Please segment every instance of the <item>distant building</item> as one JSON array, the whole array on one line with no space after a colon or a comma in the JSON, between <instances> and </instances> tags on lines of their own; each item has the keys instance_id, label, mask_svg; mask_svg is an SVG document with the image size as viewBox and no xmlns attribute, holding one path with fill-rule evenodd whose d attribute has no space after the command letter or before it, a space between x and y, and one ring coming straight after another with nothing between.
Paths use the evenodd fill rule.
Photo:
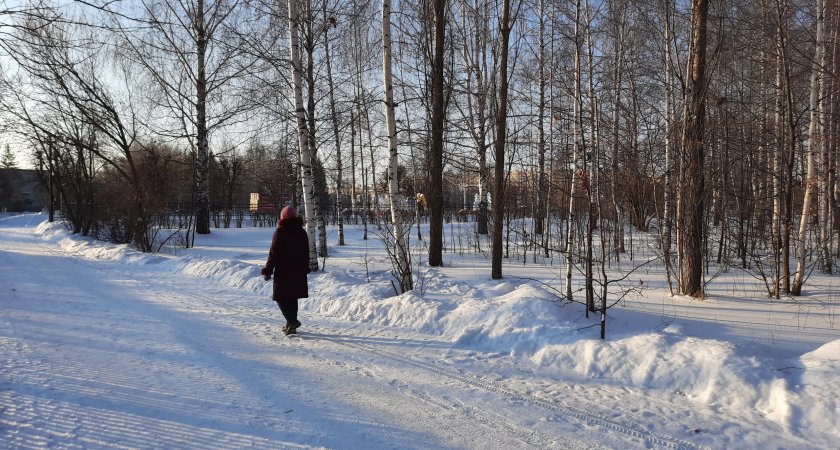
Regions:
<instances>
[{"instance_id":1,"label":"distant building","mask_svg":"<svg viewBox=\"0 0 840 450\"><path fill-rule=\"evenodd\" d=\"M45 188L38 177L36 170L28 169L14 169L16 168L4 169L0 168L0 212L35 212L43 210L48 205L48 196Z\"/></svg>"},{"instance_id":2,"label":"distant building","mask_svg":"<svg viewBox=\"0 0 840 450\"><path fill-rule=\"evenodd\" d=\"M270 195L262 193L250 193L250 197L249 208L252 213L262 212L271 213L278 213L284 206L292 205L292 196L287 194L274 195Z\"/></svg>"}]
</instances>

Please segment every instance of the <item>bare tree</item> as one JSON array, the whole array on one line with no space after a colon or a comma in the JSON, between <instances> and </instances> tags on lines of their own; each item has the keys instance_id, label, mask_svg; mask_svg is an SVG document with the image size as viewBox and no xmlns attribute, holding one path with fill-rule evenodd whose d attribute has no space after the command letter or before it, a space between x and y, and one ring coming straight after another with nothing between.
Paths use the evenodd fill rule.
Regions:
<instances>
[{"instance_id":1,"label":"bare tree","mask_svg":"<svg viewBox=\"0 0 840 450\"><path fill-rule=\"evenodd\" d=\"M670 293L674 293L672 281L672 237L673 215L673 165L674 153L672 136L673 132L673 112L674 106L672 48L672 0L664 0L662 16L663 30L663 42L664 97L664 160L663 192L664 194L662 212L661 240L663 260Z\"/></svg>"},{"instance_id":2,"label":"bare tree","mask_svg":"<svg viewBox=\"0 0 840 450\"><path fill-rule=\"evenodd\" d=\"M233 0L172 2L156 0L142 0L140 4L142 19L146 26L139 31L133 21L126 23L124 16L113 14L114 21L120 26L125 50L123 54L143 68L155 87L151 92L159 93L161 97L150 99L165 112L168 123L149 124L159 133L176 139L187 138L195 150L195 194L196 232L203 235L210 232L210 217L211 192L209 182L210 136L213 131L233 122L242 113L254 105L234 96L236 84L254 62L243 45L237 45L236 36L241 3Z\"/></svg>"},{"instance_id":3,"label":"bare tree","mask_svg":"<svg viewBox=\"0 0 840 450\"><path fill-rule=\"evenodd\" d=\"M298 8L298 0L289 0L288 5L292 75L292 87L294 95L295 115L297 124L302 190L306 222L306 229L309 236L310 256L310 271L318 271L318 256L316 250L316 230L314 206L315 191L312 176L312 162L309 143L310 135L307 123L306 110L303 104L302 85L302 64L300 50L300 14Z\"/></svg>"},{"instance_id":4,"label":"bare tree","mask_svg":"<svg viewBox=\"0 0 840 450\"><path fill-rule=\"evenodd\" d=\"M512 21L510 0L503 0L500 22L500 53L498 77L498 98L497 102L495 156L494 180L492 248L491 261L491 279L502 279L503 226L505 209L505 186L506 182L505 151L507 131L508 91L509 82L508 77L508 59Z\"/></svg>"},{"instance_id":5,"label":"bare tree","mask_svg":"<svg viewBox=\"0 0 840 450\"><path fill-rule=\"evenodd\" d=\"M807 169L798 236L797 257L797 266L791 289L792 295L800 295L806 278L806 256L808 244L806 238L809 222L811 217L810 204L819 182L815 176L815 159L819 157L821 140L820 93L823 78L821 74L822 68L825 64L824 22L825 0L815 0L815 6L817 18L816 25L816 39L815 54L811 69L809 107L810 115L808 135Z\"/></svg>"},{"instance_id":6,"label":"bare tree","mask_svg":"<svg viewBox=\"0 0 840 450\"><path fill-rule=\"evenodd\" d=\"M431 136L429 162L430 166L429 205L430 214L429 239L429 266L442 266L443 232L443 143L445 120L444 95L444 60L446 29L446 0L433 0L434 39L431 85L432 107L431 124Z\"/></svg>"},{"instance_id":7,"label":"bare tree","mask_svg":"<svg viewBox=\"0 0 840 450\"><path fill-rule=\"evenodd\" d=\"M581 33L581 1L577 0L575 6L575 17L573 43L574 47L574 69L573 108L573 133L572 174L569 195L570 199L569 203L568 226L564 250L566 256L565 291L568 300L573 299L572 274L574 263L574 251L573 247L574 237L574 229L573 222L575 218L579 199L578 186L583 184L587 175L584 166L584 153L582 108L581 55L582 38Z\"/></svg>"},{"instance_id":8,"label":"bare tree","mask_svg":"<svg viewBox=\"0 0 840 450\"><path fill-rule=\"evenodd\" d=\"M477 235L488 235L488 208L487 195L489 191L489 171L487 165L488 135L491 127L489 123L492 118L489 109L491 98L491 74L495 72L489 65L495 65L496 61L487 61L490 33L488 28L489 2L474 0L471 5L467 0L461 0L462 11L463 55L465 62L465 100L466 106L465 119L468 132L474 143L478 177L478 191L479 201L477 219Z\"/></svg>"},{"instance_id":9,"label":"bare tree","mask_svg":"<svg viewBox=\"0 0 840 450\"><path fill-rule=\"evenodd\" d=\"M107 81L102 71L102 58L108 54L107 48L101 43L82 33L71 35L67 20L54 12L43 10L39 17L31 17L21 31L19 43L9 55L28 76L29 80L24 89L12 89L16 94L12 99L2 98L2 109L12 114L23 127L19 131L40 146L42 160L50 164L51 184L62 170L83 171L81 180L71 173L65 173L65 178L75 184L75 196L84 208L91 205L91 191L80 183L90 183L95 173L94 158L108 167L130 188L130 215L119 219L125 231L126 240L142 251L152 251L154 247L152 216L148 207L150 197L137 162L136 153L143 151L138 148L137 125L130 103L127 108L114 94L119 90ZM76 232L88 233L92 224L83 219L76 224ZM59 152L62 148L73 153L63 155Z\"/></svg>"},{"instance_id":10,"label":"bare tree","mask_svg":"<svg viewBox=\"0 0 840 450\"><path fill-rule=\"evenodd\" d=\"M403 202L399 192L398 167L398 144L395 115L395 107L393 90L391 40L391 0L383 0L382 5L383 76L384 88L386 125L388 133L389 161L388 172L388 182L389 202L393 232L393 241L395 260L395 270L400 282L400 291L405 292L413 289L411 266L408 251L406 229L402 221L401 213Z\"/></svg>"},{"instance_id":11,"label":"bare tree","mask_svg":"<svg viewBox=\"0 0 840 450\"><path fill-rule=\"evenodd\" d=\"M327 75L330 115L335 148L335 152L336 170L335 168L336 198L335 204L336 210L336 220L338 232L338 245L342 246L345 245L343 203L342 198L344 194L343 187L343 178L344 180L341 140L339 132L339 115L336 106L335 84L333 77L333 72L332 57L330 43L330 29L337 27L337 20L334 16L327 19L327 0L323 0L323 12L324 18L328 20L328 25L324 29L324 53Z\"/></svg>"},{"instance_id":12,"label":"bare tree","mask_svg":"<svg viewBox=\"0 0 840 450\"><path fill-rule=\"evenodd\" d=\"M692 29L687 73L689 77L687 86L681 156L678 207L678 248L680 263L680 287L682 293L694 297L703 297L703 238L705 207L704 163L705 155L704 133L706 98L706 59L708 0L692 0L691 5Z\"/></svg>"},{"instance_id":13,"label":"bare tree","mask_svg":"<svg viewBox=\"0 0 840 450\"><path fill-rule=\"evenodd\" d=\"M546 87L548 83L548 73L546 47L546 0L539 0L538 11L538 52L539 74L537 132L537 149L538 153L537 176L537 197L534 221L534 234L540 236L546 234L547 197L546 154L546 136L545 129L546 107ZM543 245L546 257L548 255L548 245Z\"/></svg>"}]
</instances>

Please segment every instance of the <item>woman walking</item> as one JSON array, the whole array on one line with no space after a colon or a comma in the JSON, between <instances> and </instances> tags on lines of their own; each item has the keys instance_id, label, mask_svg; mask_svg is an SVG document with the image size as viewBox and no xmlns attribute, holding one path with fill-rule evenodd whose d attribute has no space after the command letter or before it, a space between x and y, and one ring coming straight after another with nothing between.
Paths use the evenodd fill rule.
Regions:
<instances>
[{"instance_id":1,"label":"woman walking","mask_svg":"<svg viewBox=\"0 0 840 450\"><path fill-rule=\"evenodd\" d=\"M268 281L273 275L273 300L276 301L286 321L286 325L281 329L285 335L296 334L296 329L302 325L298 320L298 298L308 298L309 248L307 232L303 228L303 220L299 217L295 208L291 206L287 206L282 209L278 226L274 233L266 265L260 272Z\"/></svg>"}]
</instances>

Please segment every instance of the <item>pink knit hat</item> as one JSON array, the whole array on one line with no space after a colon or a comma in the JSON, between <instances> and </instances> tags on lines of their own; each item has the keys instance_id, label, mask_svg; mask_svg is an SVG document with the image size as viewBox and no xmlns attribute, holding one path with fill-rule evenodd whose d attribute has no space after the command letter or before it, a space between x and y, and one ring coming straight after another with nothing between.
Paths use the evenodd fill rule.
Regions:
<instances>
[{"instance_id":1,"label":"pink knit hat","mask_svg":"<svg viewBox=\"0 0 840 450\"><path fill-rule=\"evenodd\" d=\"M288 218L291 218L298 217L297 210L292 206L286 206L281 210L280 219L281 220Z\"/></svg>"}]
</instances>

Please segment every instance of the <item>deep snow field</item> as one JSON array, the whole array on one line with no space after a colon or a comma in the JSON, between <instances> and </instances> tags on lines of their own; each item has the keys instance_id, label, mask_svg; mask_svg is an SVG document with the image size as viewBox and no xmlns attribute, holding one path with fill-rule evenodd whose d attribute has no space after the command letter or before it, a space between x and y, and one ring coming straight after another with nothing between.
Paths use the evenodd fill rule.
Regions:
<instances>
[{"instance_id":1,"label":"deep snow field","mask_svg":"<svg viewBox=\"0 0 840 450\"><path fill-rule=\"evenodd\" d=\"M345 226L346 246L338 247L335 229L330 229L329 254L322 271L309 275L310 298L301 300L301 335L290 338L281 335L282 315L270 299L271 285L260 278L273 228L213 229L210 236L198 236L195 248L150 254L69 234L60 224L47 224L44 215L0 215L0 448L643 448L840 449L840 277L813 273L800 298L768 299L759 280L735 267L713 278L704 301L669 295L661 266L644 263L643 244L632 262L627 258L609 268L615 277L630 273L616 289L634 291L608 311L606 340L600 340L597 313L586 317L583 306L562 299L563 261L505 260L503 280L490 280L489 245L482 244L487 254L463 254L456 238L468 235L473 224L446 225L448 251L442 268L425 268L422 241L415 240L416 290L395 297L382 244L373 233L364 241L360 226Z\"/></svg>"}]
</instances>

